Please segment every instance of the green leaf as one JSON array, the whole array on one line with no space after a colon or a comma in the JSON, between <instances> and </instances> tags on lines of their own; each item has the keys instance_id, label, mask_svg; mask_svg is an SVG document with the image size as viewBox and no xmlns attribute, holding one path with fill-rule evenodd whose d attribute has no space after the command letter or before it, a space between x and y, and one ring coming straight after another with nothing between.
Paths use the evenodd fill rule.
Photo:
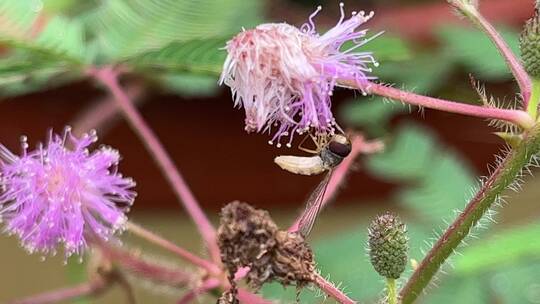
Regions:
<instances>
[{"instance_id":1,"label":"green leaf","mask_svg":"<svg viewBox=\"0 0 540 304\"><path fill-rule=\"evenodd\" d=\"M105 59L118 58L126 58L150 50L160 49L171 43L213 37L238 32L242 26L249 27L258 24L262 9L262 1L227 0L201 0L197 1L185 0L109 0L102 3L88 20L98 40Z\"/></svg>"},{"instance_id":2,"label":"green leaf","mask_svg":"<svg viewBox=\"0 0 540 304\"><path fill-rule=\"evenodd\" d=\"M164 70L167 72L189 72L216 76L220 74L226 55L225 51L219 49L224 47L229 37L224 38L218 38L198 39L181 42L174 42L159 50L150 51L130 59L126 62L139 68L150 68Z\"/></svg>"},{"instance_id":3,"label":"green leaf","mask_svg":"<svg viewBox=\"0 0 540 304\"><path fill-rule=\"evenodd\" d=\"M82 263L78 261L79 257L71 257L66 265L65 269L67 280L69 283L74 285L82 283L88 280L87 267L86 263ZM84 297L78 299L72 300L71 303L76 304L91 304L90 300Z\"/></svg>"},{"instance_id":4,"label":"green leaf","mask_svg":"<svg viewBox=\"0 0 540 304\"><path fill-rule=\"evenodd\" d=\"M466 275L473 273L492 271L509 264L514 264L530 260L531 258L540 259L540 223L536 223L517 227L498 232L495 236L475 242L473 245L468 247L463 250L463 255L455 259L455 275Z\"/></svg>"},{"instance_id":5,"label":"green leaf","mask_svg":"<svg viewBox=\"0 0 540 304\"><path fill-rule=\"evenodd\" d=\"M184 73L178 73L176 74L170 73L159 76L159 79L166 88L171 91L180 95L189 97L194 96L201 97L214 95L217 91L218 85L215 77L204 75Z\"/></svg>"},{"instance_id":6,"label":"green leaf","mask_svg":"<svg viewBox=\"0 0 540 304\"><path fill-rule=\"evenodd\" d=\"M397 102L389 102L379 97L375 97L366 100L362 99L353 99L348 101L348 104L341 108L340 115L348 124L353 125L368 131L370 135L377 136L381 136L385 131L390 119L396 115L405 111L407 107L401 103Z\"/></svg>"},{"instance_id":7,"label":"green leaf","mask_svg":"<svg viewBox=\"0 0 540 304\"><path fill-rule=\"evenodd\" d=\"M382 64L379 68L374 71L374 74L386 83L390 83L394 82L405 88L422 94L434 91L444 84L446 78L455 63L448 55L436 53L422 54L415 54L413 58L404 62L396 63L390 63Z\"/></svg>"},{"instance_id":8,"label":"green leaf","mask_svg":"<svg viewBox=\"0 0 540 304\"><path fill-rule=\"evenodd\" d=\"M35 56L44 57L49 61L62 61L74 64L82 64L85 60L85 55L84 32L82 24L79 20L74 20L61 16L56 16L48 21L42 30L37 26L39 14L38 13L42 8L37 1L24 1L5 1L0 4L0 44L8 46L17 51L24 51ZM35 31L40 30L36 37Z\"/></svg>"},{"instance_id":9,"label":"green leaf","mask_svg":"<svg viewBox=\"0 0 540 304\"><path fill-rule=\"evenodd\" d=\"M35 41L18 44L18 46L28 46L30 50L41 52L54 58L62 59L72 63L81 64L86 61L85 54L85 38L82 24L76 20L71 20L61 16L56 16L47 23L47 25Z\"/></svg>"},{"instance_id":10,"label":"green leaf","mask_svg":"<svg viewBox=\"0 0 540 304\"><path fill-rule=\"evenodd\" d=\"M431 165L430 158L436 153L436 149L432 133L426 129L416 125L409 124L402 127L395 132L392 140L387 146L384 153L373 155L367 164L370 171L379 176L390 180L405 181L411 179L420 179L427 174L423 171Z\"/></svg>"},{"instance_id":11,"label":"green leaf","mask_svg":"<svg viewBox=\"0 0 540 304\"><path fill-rule=\"evenodd\" d=\"M375 58L380 62L393 61L402 61L406 60L411 59L411 51L409 47L403 39L395 36L385 34L370 41L363 46L359 48L359 51L369 51L373 53Z\"/></svg>"},{"instance_id":12,"label":"green leaf","mask_svg":"<svg viewBox=\"0 0 540 304\"><path fill-rule=\"evenodd\" d=\"M455 303L457 299L460 303L475 304L485 304L490 303L488 290L486 287L486 283L481 278L473 276L464 278L448 277L443 276L440 280L437 287L430 290L423 297L422 303Z\"/></svg>"},{"instance_id":13,"label":"green leaf","mask_svg":"<svg viewBox=\"0 0 540 304\"><path fill-rule=\"evenodd\" d=\"M47 66L39 67L34 66L29 69L22 69L15 72L0 72L0 97L17 96L17 95L26 94L40 90L53 88L74 80L80 78L80 74L71 72L69 67L58 66L58 67Z\"/></svg>"},{"instance_id":14,"label":"green leaf","mask_svg":"<svg viewBox=\"0 0 540 304\"><path fill-rule=\"evenodd\" d=\"M398 200L403 202L408 207L434 222L438 222L441 218L449 215L453 210L462 208L466 202L464 194L468 192L474 184L473 176L468 168L459 157L438 143L431 132L419 126L408 124L399 128L384 152L370 157L367 164L368 169L375 175L391 181L405 183L398 195Z\"/></svg>"},{"instance_id":15,"label":"green leaf","mask_svg":"<svg viewBox=\"0 0 540 304\"><path fill-rule=\"evenodd\" d=\"M36 9L36 1L26 0L19 0L15 1L0 1L0 40L4 37L8 37L22 39L28 38L33 25L34 25L39 16L39 10Z\"/></svg>"},{"instance_id":16,"label":"green leaf","mask_svg":"<svg viewBox=\"0 0 540 304\"><path fill-rule=\"evenodd\" d=\"M528 261L509 267L500 267L496 273L488 275L487 276L492 295L492 298L498 299L497 303L527 303L534 304L540 302L540 279L538 275L540 272L540 261L536 260L537 261ZM493 303L493 301L488 303Z\"/></svg>"},{"instance_id":17,"label":"green leaf","mask_svg":"<svg viewBox=\"0 0 540 304\"><path fill-rule=\"evenodd\" d=\"M451 26L453 27L443 27L437 31L439 37L444 45L443 48L447 53L470 69L480 78L488 80L498 80L507 79L511 74L504 60L487 36L482 32L478 30L470 28ZM502 28L499 32L508 44L515 54L519 54L519 37L517 33Z\"/></svg>"}]
</instances>

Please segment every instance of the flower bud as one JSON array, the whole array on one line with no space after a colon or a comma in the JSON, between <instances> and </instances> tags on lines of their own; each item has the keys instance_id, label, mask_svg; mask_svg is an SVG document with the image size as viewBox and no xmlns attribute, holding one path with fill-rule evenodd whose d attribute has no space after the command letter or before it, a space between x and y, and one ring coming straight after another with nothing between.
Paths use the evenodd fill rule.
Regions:
<instances>
[{"instance_id":1,"label":"flower bud","mask_svg":"<svg viewBox=\"0 0 540 304\"><path fill-rule=\"evenodd\" d=\"M405 269L407 263L408 239L406 235L406 227L396 215L386 213L377 217L370 225L368 233L368 247L371 264L380 275L387 278L395 279L399 278L402 273Z\"/></svg>"},{"instance_id":2,"label":"flower bud","mask_svg":"<svg viewBox=\"0 0 540 304\"><path fill-rule=\"evenodd\" d=\"M521 33L520 42L521 54L522 58L525 68L529 75L536 78L540 78L540 23L539 8L540 2L537 2L537 8L534 16L526 22L523 32Z\"/></svg>"}]
</instances>

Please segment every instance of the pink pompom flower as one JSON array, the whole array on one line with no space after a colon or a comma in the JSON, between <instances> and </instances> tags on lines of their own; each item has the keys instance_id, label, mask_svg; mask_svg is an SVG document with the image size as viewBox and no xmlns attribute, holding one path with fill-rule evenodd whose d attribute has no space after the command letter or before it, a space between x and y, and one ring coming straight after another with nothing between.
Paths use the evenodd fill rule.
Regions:
<instances>
[{"instance_id":1,"label":"pink pompom flower","mask_svg":"<svg viewBox=\"0 0 540 304\"><path fill-rule=\"evenodd\" d=\"M275 142L279 148L282 138L288 138L286 145L290 146L295 133L313 132L320 134L333 134L338 127L331 110L331 96L335 86L339 85L338 80L354 81L362 88L367 86L374 77L368 74L372 71L370 65L379 65L370 52L362 52L357 49L378 35L366 39L367 30L358 28L372 17L373 13L353 12L351 17L346 20L342 2L341 5L341 17L335 26L322 35L317 33L313 19L321 9L321 6L310 16L309 21L299 29L285 23L276 23L262 24L251 30L244 30L227 43L226 48L228 55L224 64L220 82L230 86L233 95L235 106L244 107L246 115L244 128L249 132L253 131L273 133L271 144Z\"/></svg>"},{"instance_id":2,"label":"pink pompom flower","mask_svg":"<svg viewBox=\"0 0 540 304\"><path fill-rule=\"evenodd\" d=\"M22 140L22 153L19 157L0 144L0 166L2 193L0 197L0 218L5 224L5 231L10 234L16 234L20 239L21 245L31 253L35 252L55 254L57 247L62 246L67 257L73 254L82 254L87 244L87 238L92 237L106 241L118 231L123 229L127 219L125 214L133 203L136 195L132 188L136 185L132 179L123 177L117 171L117 165L120 159L119 151L104 146L91 152L87 148L98 140L94 131L77 139L67 127L62 135L50 133L50 137L45 146L40 144L35 150L29 151L25 136Z\"/></svg>"}]
</instances>

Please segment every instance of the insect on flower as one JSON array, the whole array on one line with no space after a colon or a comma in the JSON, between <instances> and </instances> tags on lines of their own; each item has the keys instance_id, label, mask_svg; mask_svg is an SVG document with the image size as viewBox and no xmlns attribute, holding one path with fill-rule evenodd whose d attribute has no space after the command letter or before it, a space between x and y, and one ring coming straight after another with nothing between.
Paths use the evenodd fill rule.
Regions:
<instances>
[{"instance_id":1,"label":"insect on flower","mask_svg":"<svg viewBox=\"0 0 540 304\"><path fill-rule=\"evenodd\" d=\"M269 143L281 147L283 142L289 148L292 144L294 135L311 134L332 134L340 130L332 112L332 97L335 87L347 87L343 81L354 82L364 95L366 89L377 76L371 75L372 66L379 66L373 54L364 47L367 43L382 33L368 36L368 30L362 26L374 16L373 12L353 12L347 17L342 2L340 6L341 16L336 25L324 33L319 33L316 28L314 18L321 10L320 5L304 25L299 28L285 23L272 23L262 24L252 29L244 30L231 39L225 47L228 55L224 64L220 82L231 88L235 106L245 108L245 131L273 134Z\"/></svg>"},{"instance_id":2,"label":"insect on flower","mask_svg":"<svg viewBox=\"0 0 540 304\"><path fill-rule=\"evenodd\" d=\"M283 156L279 156L274 159L275 163L285 170L296 174L309 175L319 174L327 170L328 172L309 197L307 201L305 210L299 222L299 233L305 237L309 234L318 215L321 209L327 188L335 167L341 163L343 159L349 155L351 151L351 143L348 137L341 134L337 134L330 137L323 135L316 137L310 135L317 147L316 150L309 150L299 146L301 150L317 154L309 157L287 155Z\"/></svg>"}]
</instances>

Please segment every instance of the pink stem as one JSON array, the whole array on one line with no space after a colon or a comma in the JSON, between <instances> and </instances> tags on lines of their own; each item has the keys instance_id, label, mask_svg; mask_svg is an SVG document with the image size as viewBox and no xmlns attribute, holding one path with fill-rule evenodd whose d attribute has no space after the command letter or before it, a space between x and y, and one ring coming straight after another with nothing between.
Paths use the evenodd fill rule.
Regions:
<instances>
[{"instance_id":1,"label":"pink stem","mask_svg":"<svg viewBox=\"0 0 540 304\"><path fill-rule=\"evenodd\" d=\"M257 295L245 290L239 287L237 296L240 303L251 304L272 304L272 301L267 300Z\"/></svg>"},{"instance_id":2,"label":"pink stem","mask_svg":"<svg viewBox=\"0 0 540 304\"><path fill-rule=\"evenodd\" d=\"M352 149L348 157L346 157L343 161L334 171L328 184L327 189L323 198L321 209L325 206L336 193L340 186L343 182L353 163L357 156L362 153L373 153L382 149L382 144L378 141L370 142L366 142L362 136L357 135L352 138ZM293 225L289 228L289 232L296 232L299 228L299 222L302 216L301 214L295 221Z\"/></svg>"},{"instance_id":3,"label":"pink stem","mask_svg":"<svg viewBox=\"0 0 540 304\"><path fill-rule=\"evenodd\" d=\"M519 110L502 109L473 105L430 97L416 94L380 84L371 83L363 89L368 93L378 95L410 104L423 107L444 111L472 116L477 117L502 120L511 122L520 126L525 129L529 129L533 126L535 122L527 112ZM343 83L349 86L360 88L362 87L350 82Z\"/></svg>"},{"instance_id":4,"label":"pink stem","mask_svg":"<svg viewBox=\"0 0 540 304\"><path fill-rule=\"evenodd\" d=\"M9 304L42 304L55 303L68 300L91 295L95 295L103 291L109 286L103 279L97 279L92 281L86 282L78 285L44 293L39 295L32 296L27 298L16 300L7 303Z\"/></svg>"},{"instance_id":5,"label":"pink stem","mask_svg":"<svg viewBox=\"0 0 540 304\"><path fill-rule=\"evenodd\" d=\"M103 242L95 243L102 251L105 256L123 268L136 274L142 278L175 287L181 286L181 287L189 285L194 279L191 274L190 274L178 269L172 269L169 267L163 266L156 263L144 260L141 256L136 253L127 251L123 249L111 246Z\"/></svg>"},{"instance_id":6,"label":"pink stem","mask_svg":"<svg viewBox=\"0 0 540 304\"><path fill-rule=\"evenodd\" d=\"M196 265L205 269L212 274L216 275L221 273L221 269L214 264L206 260L201 258L171 242L152 232L132 222L127 222L127 229L131 232L148 241L176 254L192 264Z\"/></svg>"},{"instance_id":7,"label":"pink stem","mask_svg":"<svg viewBox=\"0 0 540 304\"><path fill-rule=\"evenodd\" d=\"M171 158L155 134L144 120L118 82L118 78L116 72L110 67L104 67L106 68L90 70L89 73L104 85L112 93L119 105L131 126L144 143L149 152L153 155L156 162L171 185L177 197L183 204L185 208L195 223L204 240L212 258L216 262L220 262L219 249L217 245L215 230L206 216L178 170L175 166Z\"/></svg>"},{"instance_id":8,"label":"pink stem","mask_svg":"<svg viewBox=\"0 0 540 304\"><path fill-rule=\"evenodd\" d=\"M358 303L350 298L337 288L331 283L324 279L320 274L316 273L315 280L315 284L328 295L335 299L338 303L347 304L355 304Z\"/></svg>"},{"instance_id":9,"label":"pink stem","mask_svg":"<svg viewBox=\"0 0 540 304\"><path fill-rule=\"evenodd\" d=\"M186 304L191 302L197 298L198 296L203 294L210 290L214 289L220 286L222 284L221 283L218 279L214 278L210 278L202 283L201 286L199 286L191 290L184 295L183 295L181 299L177 301L177 304Z\"/></svg>"},{"instance_id":10,"label":"pink stem","mask_svg":"<svg viewBox=\"0 0 540 304\"><path fill-rule=\"evenodd\" d=\"M114 126L115 119L120 117L118 103L110 96L95 101L89 106L81 111L70 124L73 128L73 135L80 136L93 129L99 129L101 135L102 134ZM145 99L140 97L143 95L144 89L141 84L131 84L126 87L125 91L129 98L138 106Z\"/></svg>"},{"instance_id":11,"label":"pink stem","mask_svg":"<svg viewBox=\"0 0 540 304\"><path fill-rule=\"evenodd\" d=\"M503 57L515 78L520 88L521 94L523 98L524 108L527 109L532 89L532 83L530 78L520 61L512 51L508 45L497 31L476 9L471 6L467 6L463 1L457 1L453 0L449 3L460 10L476 25L485 32L495 45L497 49Z\"/></svg>"}]
</instances>

